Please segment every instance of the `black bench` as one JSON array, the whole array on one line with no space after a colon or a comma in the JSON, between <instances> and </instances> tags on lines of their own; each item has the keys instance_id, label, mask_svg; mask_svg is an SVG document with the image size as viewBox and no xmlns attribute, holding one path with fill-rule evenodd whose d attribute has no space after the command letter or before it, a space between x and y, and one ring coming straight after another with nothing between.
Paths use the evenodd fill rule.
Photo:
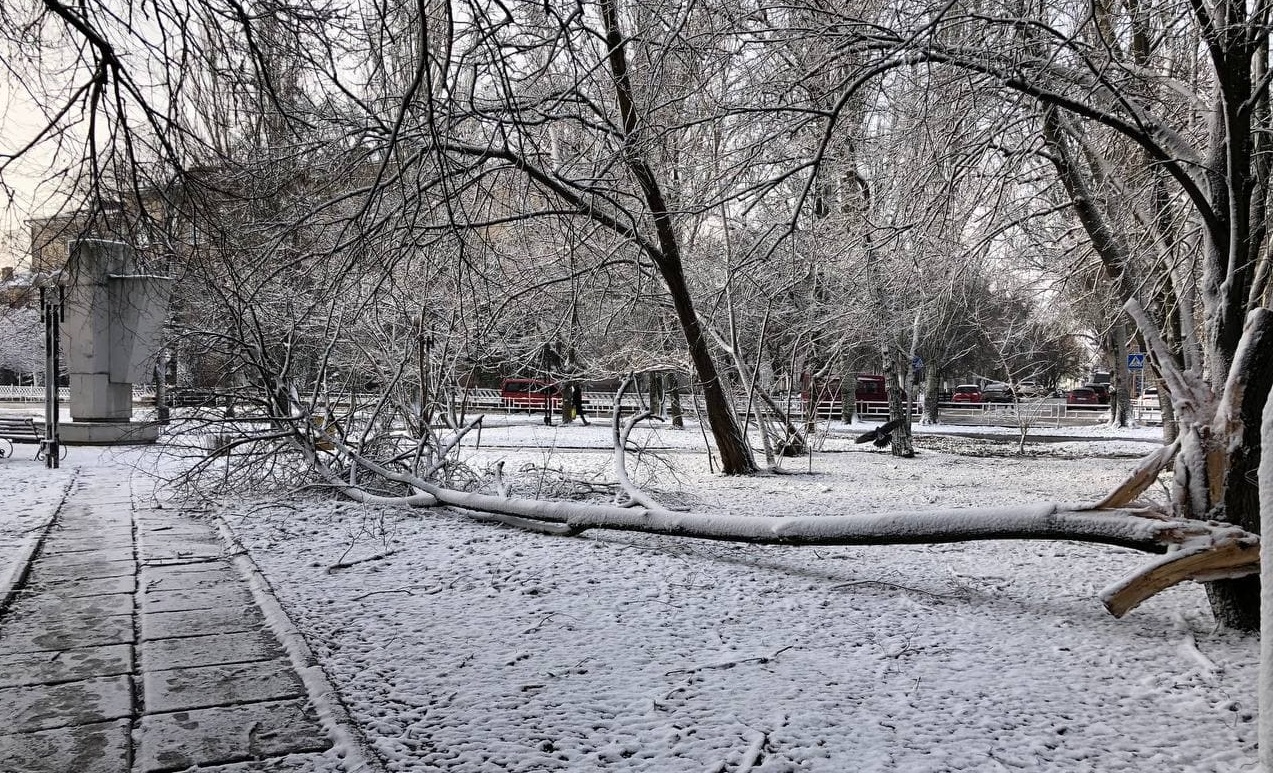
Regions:
<instances>
[{"instance_id":1,"label":"black bench","mask_svg":"<svg viewBox=\"0 0 1273 773\"><path fill-rule=\"evenodd\" d=\"M37 428L33 417L0 416L0 440L7 444L7 449L0 446L0 458L12 455L13 449L12 443L29 443L40 444L44 438Z\"/></svg>"}]
</instances>

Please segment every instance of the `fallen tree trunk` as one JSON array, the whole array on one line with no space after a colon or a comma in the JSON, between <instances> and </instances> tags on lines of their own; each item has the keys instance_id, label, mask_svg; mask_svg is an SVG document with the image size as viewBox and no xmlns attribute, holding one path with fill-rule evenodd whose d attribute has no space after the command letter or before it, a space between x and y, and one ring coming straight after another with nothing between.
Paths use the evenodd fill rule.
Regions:
<instances>
[{"instance_id":1,"label":"fallen tree trunk","mask_svg":"<svg viewBox=\"0 0 1273 773\"><path fill-rule=\"evenodd\" d=\"M566 526L575 534L598 528L753 544L813 546L850 546L900 544L928 544L1001 539L1074 540L1125 547L1153 553L1164 553L1174 547L1213 536L1216 531L1229 532L1233 527L1205 523L1165 520L1158 512L1134 509L1098 510L1057 503L911 512L903 511L856 515L748 516L679 512L657 509L536 500L503 499L489 495L436 488L428 490L440 504L487 513L499 513Z\"/></svg>"},{"instance_id":2,"label":"fallen tree trunk","mask_svg":"<svg viewBox=\"0 0 1273 773\"><path fill-rule=\"evenodd\" d=\"M418 487L432 495L437 503L466 511L483 520L495 520L512 526L560 536L575 536L594 528L753 544L807 546L850 546L945 543L1004 539L1069 540L1111 545L1166 555L1110 585L1099 595L1109 612L1119 618L1160 591L1190 579L1199 582L1250 575L1259 571L1259 537L1224 523L1172 519L1157 510L1138 508L1096 509L1090 505L1058 503L926 511L904 511L857 515L747 516L677 512L654 508L506 498L427 485ZM433 505L418 497L403 497L402 505Z\"/></svg>"},{"instance_id":3,"label":"fallen tree trunk","mask_svg":"<svg viewBox=\"0 0 1273 773\"><path fill-rule=\"evenodd\" d=\"M1108 611L1120 617L1154 594L1186 580L1204 582L1259 573L1259 536L1227 523L1175 518L1159 508L1127 501L1144 488L1149 472L1165 464L1174 448L1153 455L1131 481L1100 503L1060 503L847 515L751 516L678 512L655 506L647 496L629 499L630 506L514 498L451 489L410 474L395 473L368 460L337 440L335 446L353 465L410 486L411 496L374 496L327 470L324 475L336 490L359 501L414 507L451 506L478 518L554 535L574 536L594 528L763 545L840 546L946 543L991 540L1069 540L1110 545L1165 555L1110 585L1100 595ZM311 449L311 464L322 473L325 468ZM1113 501L1127 506L1109 507Z\"/></svg>"}]
</instances>

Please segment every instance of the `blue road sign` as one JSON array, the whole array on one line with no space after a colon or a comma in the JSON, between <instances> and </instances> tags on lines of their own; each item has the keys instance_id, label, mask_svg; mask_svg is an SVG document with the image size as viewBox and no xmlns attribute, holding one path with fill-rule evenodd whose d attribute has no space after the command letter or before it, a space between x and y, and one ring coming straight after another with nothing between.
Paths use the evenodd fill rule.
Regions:
<instances>
[{"instance_id":1,"label":"blue road sign","mask_svg":"<svg viewBox=\"0 0 1273 773\"><path fill-rule=\"evenodd\" d=\"M1127 368L1130 370L1143 370L1145 361L1145 353L1129 353L1127 356Z\"/></svg>"}]
</instances>

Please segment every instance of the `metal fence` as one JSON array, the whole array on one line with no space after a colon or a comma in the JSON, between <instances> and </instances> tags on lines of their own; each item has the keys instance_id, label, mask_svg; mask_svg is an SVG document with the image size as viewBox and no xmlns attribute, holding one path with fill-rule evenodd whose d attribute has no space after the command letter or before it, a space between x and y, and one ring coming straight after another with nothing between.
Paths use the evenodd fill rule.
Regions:
<instances>
[{"instance_id":1,"label":"metal fence","mask_svg":"<svg viewBox=\"0 0 1273 773\"><path fill-rule=\"evenodd\" d=\"M45 398L45 386L22 386L0 385L0 401L17 402L43 402ZM69 388L61 387L58 391L60 400L69 400Z\"/></svg>"},{"instance_id":2,"label":"metal fence","mask_svg":"<svg viewBox=\"0 0 1273 773\"><path fill-rule=\"evenodd\" d=\"M24 386L0 385L0 401L15 402L43 402L45 398L45 386ZM153 401L155 392L153 386L147 385L133 385L133 402L144 402ZM64 402L70 399L70 387L60 387L58 391L59 399Z\"/></svg>"},{"instance_id":3,"label":"metal fence","mask_svg":"<svg viewBox=\"0 0 1273 773\"><path fill-rule=\"evenodd\" d=\"M1033 426L1079 426L1099 424L1109 419L1109 405L1067 405L1063 400L1045 399L1041 400L1023 400L1018 403L957 403L943 402L939 404L939 418L942 423L951 424L1019 426L1023 423ZM888 415L888 405L881 402L864 403L859 401L855 407L855 415L865 418L881 418ZM841 401L823 401L816 406L816 418L823 420L841 418ZM919 417L923 407L916 403L912 405L912 414ZM797 403L798 413L802 416L808 404ZM1143 421L1152 423L1147 413Z\"/></svg>"},{"instance_id":4,"label":"metal fence","mask_svg":"<svg viewBox=\"0 0 1273 773\"><path fill-rule=\"evenodd\" d=\"M1077 426L1098 424L1108 420L1108 405L1086 406L1067 405L1062 399L1024 400L1019 403L940 403L940 422L952 424L1019 426L1023 420L1032 426ZM498 389L478 388L456 394L456 408L463 406L466 412L543 413L543 402L531 404L525 399L504 398ZM615 392L583 392L583 409L586 415L600 417L610 416L614 410ZM0 385L0 402L43 402L45 395L43 386L22 386ZM887 402L857 402L854 415L867 419L879 419L888 416ZM807 402L793 396L780 398L779 403L792 419L805 419L811 406ZM840 419L843 407L837 399L817 403L814 414L818 420ZM647 404L644 394L629 392L621 399L621 414L629 415L644 409ZM1161 424L1161 411L1156 407L1133 405L1134 417L1143 424ZM133 385L133 401L140 403L154 402L154 385ZM745 396L736 395L734 401L739 413L750 408L753 413L764 409L759 400L749 403ZM697 413L696 396L685 394L681 405L685 414L691 416ZM342 402L366 405L376 402L378 395L358 394ZM69 388L60 387L59 400L69 401ZM550 405L553 412L560 411L560 398L553 398ZM917 403L911 407L915 416L920 415L921 407Z\"/></svg>"}]
</instances>

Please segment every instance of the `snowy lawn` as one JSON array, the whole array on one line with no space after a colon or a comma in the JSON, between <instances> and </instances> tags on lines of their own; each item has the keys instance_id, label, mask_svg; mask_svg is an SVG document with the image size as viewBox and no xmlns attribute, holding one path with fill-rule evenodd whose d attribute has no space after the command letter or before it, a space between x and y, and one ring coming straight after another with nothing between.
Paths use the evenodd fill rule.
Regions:
<instances>
[{"instance_id":1,"label":"snowy lawn","mask_svg":"<svg viewBox=\"0 0 1273 773\"><path fill-rule=\"evenodd\" d=\"M848 548L759 547L597 531L580 538L547 537L474 521L448 511L407 512L294 498L286 502L226 504L221 511L247 545L377 752L394 771L1045 771L1237 771L1255 768L1256 639L1216 631L1200 586L1175 587L1118 621L1101 608L1096 592L1149 558L1128 550L1074 543L1013 542ZM920 457L904 461L850 440L861 428L836 426L813 461L786 460L794 474L729 480L708 473L697 430L642 433L643 442L663 450L628 467L657 497L702 511L760 515L829 514L1096 498L1122 478L1159 430L1077 432L1109 438L1034 445L1028 458L992 456L1005 446L985 438L919 438ZM502 460L517 493L577 491L611 479L605 426L559 429L515 419L483 430L481 448L466 451L476 469Z\"/></svg>"}]
</instances>

